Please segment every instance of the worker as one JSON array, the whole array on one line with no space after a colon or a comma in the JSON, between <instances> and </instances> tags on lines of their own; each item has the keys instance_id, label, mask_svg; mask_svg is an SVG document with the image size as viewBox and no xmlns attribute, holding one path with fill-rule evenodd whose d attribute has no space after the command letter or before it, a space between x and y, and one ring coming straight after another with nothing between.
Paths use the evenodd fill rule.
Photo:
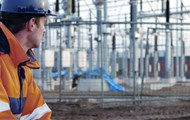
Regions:
<instances>
[{"instance_id":1,"label":"worker","mask_svg":"<svg viewBox=\"0 0 190 120\"><path fill-rule=\"evenodd\" d=\"M34 81L32 75L31 69L38 69L40 66L36 58L32 48L39 48L41 40L45 32L45 24L47 20L47 16L53 15L49 9L48 0L2 0L1 9L0 35L0 120L34 120L38 119L41 120L47 120L51 119L51 111L43 98L39 88Z\"/></svg>"},{"instance_id":2,"label":"worker","mask_svg":"<svg viewBox=\"0 0 190 120\"><path fill-rule=\"evenodd\" d=\"M77 88L80 78L81 77L83 76L79 74L74 74L76 75L73 75L72 87L72 91L75 91Z\"/></svg>"}]
</instances>

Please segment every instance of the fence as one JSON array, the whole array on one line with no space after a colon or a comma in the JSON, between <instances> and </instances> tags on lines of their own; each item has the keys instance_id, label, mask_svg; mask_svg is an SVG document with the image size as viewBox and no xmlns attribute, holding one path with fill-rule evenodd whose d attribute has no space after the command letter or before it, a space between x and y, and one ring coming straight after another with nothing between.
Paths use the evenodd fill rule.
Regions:
<instances>
[{"instance_id":1,"label":"fence","mask_svg":"<svg viewBox=\"0 0 190 120\"><path fill-rule=\"evenodd\" d=\"M47 33L40 49L36 50L38 54L37 55L42 65L41 71L34 71L34 74L36 81L42 90L45 98L49 100L59 100L80 99L97 100L104 104L108 102L112 103L116 102L137 101L162 100L181 98L188 98L190 94L190 83L189 79L190 75L190 53L189 49L190 45L189 39L190 33L190 25L187 23L177 23L141 22L103 22L83 21L84 22L78 21L74 22L68 21L63 21L59 22L53 23L47 25ZM137 27L134 33L130 28L134 23ZM47 56L52 55L51 58Z\"/></svg>"}]
</instances>

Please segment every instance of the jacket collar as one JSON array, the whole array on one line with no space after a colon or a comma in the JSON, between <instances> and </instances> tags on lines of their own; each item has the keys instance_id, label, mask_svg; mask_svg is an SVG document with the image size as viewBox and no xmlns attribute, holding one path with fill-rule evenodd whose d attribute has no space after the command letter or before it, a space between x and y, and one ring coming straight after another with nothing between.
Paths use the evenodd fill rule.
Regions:
<instances>
[{"instance_id":1,"label":"jacket collar","mask_svg":"<svg viewBox=\"0 0 190 120\"><path fill-rule=\"evenodd\" d=\"M9 44L10 50L10 54L9 52L10 57L12 60L15 66L15 67L19 67L17 66L21 64L26 64L27 66L32 68L36 68L36 69L40 67L39 63L38 62L35 58L35 55L31 49L29 51L28 49L27 55L24 51L17 39L1 22L0 21L0 27L5 35L7 40Z\"/></svg>"}]
</instances>

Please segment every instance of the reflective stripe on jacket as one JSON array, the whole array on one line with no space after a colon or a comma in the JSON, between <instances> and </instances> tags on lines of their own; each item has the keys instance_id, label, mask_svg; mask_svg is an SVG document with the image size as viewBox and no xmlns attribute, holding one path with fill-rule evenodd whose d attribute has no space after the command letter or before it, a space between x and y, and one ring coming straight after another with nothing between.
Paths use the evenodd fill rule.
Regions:
<instances>
[{"instance_id":1,"label":"reflective stripe on jacket","mask_svg":"<svg viewBox=\"0 0 190 120\"><path fill-rule=\"evenodd\" d=\"M4 120L13 119L19 119L15 117L19 115L21 120L31 120L36 119L49 120L51 116L51 111L45 102L38 87L35 83L32 76L31 68L37 69L40 67L39 64L35 58L35 56L32 50L28 50L27 55L23 50L15 36L1 23L0 24L0 119Z\"/></svg>"}]
</instances>

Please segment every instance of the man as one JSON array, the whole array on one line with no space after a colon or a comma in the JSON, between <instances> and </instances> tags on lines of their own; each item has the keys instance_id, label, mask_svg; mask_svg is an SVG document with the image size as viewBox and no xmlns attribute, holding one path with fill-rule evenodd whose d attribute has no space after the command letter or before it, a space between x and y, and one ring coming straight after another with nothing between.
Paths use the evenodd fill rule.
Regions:
<instances>
[{"instance_id":1,"label":"man","mask_svg":"<svg viewBox=\"0 0 190 120\"><path fill-rule=\"evenodd\" d=\"M51 111L47 105L42 97L40 90L35 83L33 79L32 74L30 68L38 69L39 65L37 61L31 48L35 48L39 47L42 38L45 31L44 23L46 23L47 17L45 17L52 14L48 8L48 0L2 0L1 13L2 19L0 23L0 120L12 120L16 119L25 120L35 120L37 119L46 120L50 119L51 115Z\"/></svg>"}]
</instances>

